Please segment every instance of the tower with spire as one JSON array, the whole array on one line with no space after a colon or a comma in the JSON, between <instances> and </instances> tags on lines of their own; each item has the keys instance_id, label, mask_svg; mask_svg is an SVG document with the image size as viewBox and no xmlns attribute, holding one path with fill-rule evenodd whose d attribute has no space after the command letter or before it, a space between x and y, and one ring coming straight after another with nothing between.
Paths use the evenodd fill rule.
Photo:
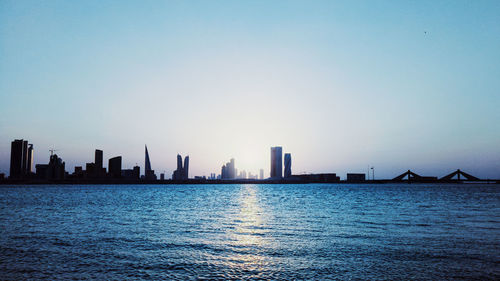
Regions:
<instances>
[{"instance_id":1,"label":"tower with spire","mask_svg":"<svg viewBox=\"0 0 500 281\"><path fill-rule=\"evenodd\" d=\"M156 180L156 176L154 172L155 171L151 169L151 166L150 159L147 147L147 145L145 145L145 179L148 180Z\"/></svg>"}]
</instances>

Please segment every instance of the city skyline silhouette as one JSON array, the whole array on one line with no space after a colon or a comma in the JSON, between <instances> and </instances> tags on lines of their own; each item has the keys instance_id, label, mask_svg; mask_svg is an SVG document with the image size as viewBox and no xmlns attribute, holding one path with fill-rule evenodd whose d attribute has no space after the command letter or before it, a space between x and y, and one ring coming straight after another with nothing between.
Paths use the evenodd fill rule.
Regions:
<instances>
[{"instance_id":1,"label":"city skyline silhouette","mask_svg":"<svg viewBox=\"0 0 500 281\"><path fill-rule=\"evenodd\" d=\"M0 249L0 280L449 280L500 280L500 0L355 0L83 0L0 0Z\"/></svg>"},{"instance_id":2,"label":"city skyline silhouette","mask_svg":"<svg viewBox=\"0 0 500 281\"><path fill-rule=\"evenodd\" d=\"M3 1L0 7L0 43L2 58L0 65L0 173L8 174L10 142L15 139L27 139L36 144L36 162L49 159L51 149L57 149L69 169L90 161L95 148L103 149L107 156L122 155L124 167L140 166L143 172L143 145L148 144L156 171L171 175L177 166L169 160L178 154L190 155L192 175L210 175L229 159L236 158L241 169L255 173L270 166L268 148L279 144L293 152L295 171L300 173L355 172L366 173L372 165L380 177L387 178L410 169L420 174L440 176L457 167L482 178L500 178L500 102L498 77L500 65L499 3L494 1L477 3L463 2L451 6L444 2L396 3L382 1L365 4L337 1L251 3L220 1L193 4L188 2L153 2L149 5L133 2L121 3L118 8L98 1L86 1L62 6L59 2Z\"/></svg>"},{"instance_id":3,"label":"city skyline silhouette","mask_svg":"<svg viewBox=\"0 0 500 281\"><path fill-rule=\"evenodd\" d=\"M21 139L11 141L11 150L9 174L0 173L0 181L7 184L12 183L21 183L42 184L50 182L64 184L72 183L76 184L81 183L92 184L115 183L135 184L144 183L148 184L155 183L174 183L193 184L216 183L220 184L231 183L273 183L277 184L288 183L397 183L405 182L410 183L455 183L468 182L477 183L481 182L498 183L500 179L490 178L479 178L459 169L441 177L430 175L420 175L410 170L392 178L375 178L375 167L368 166L367 173L349 172L343 178L335 172L321 173L314 172L306 173L292 173L292 156L290 152L283 153L283 147L275 146L270 148L270 159L269 176L264 176L264 169L260 169L258 174L238 169L234 157L220 168L220 174L212 173L208 176L204 175L195 175L189 178L189 156L184 157L184 163L181 155L177 154L177 167L170 178L163 172L158 175L152 167L149 153L146 144L144 152L144 172L141 174L141 168L136 164L133 168L122 167L122 156L115 156L109 159L107 168L103 164L103 150L96 148L94 161L83 164L75 167L73 172L66 170L66 162L56 154L57 149L50 149L51 154L47 164L39 164L34 162L34 145L27 140Z\"/></svg>"}]
</instances>

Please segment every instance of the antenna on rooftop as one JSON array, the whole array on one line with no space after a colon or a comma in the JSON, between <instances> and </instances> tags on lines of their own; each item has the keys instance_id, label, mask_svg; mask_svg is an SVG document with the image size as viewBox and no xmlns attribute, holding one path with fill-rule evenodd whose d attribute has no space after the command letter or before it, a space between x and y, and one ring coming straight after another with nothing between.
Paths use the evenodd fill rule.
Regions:
<instances>
[{"instance_id":1,"label":"antenna on rooftop","mask_svg":"<svg viewBox=\"0 0 500 281\"><path fill-rule=\"evenodd\" d=\"M51 152L51 157L54 153L55 152L60 150L58 150L53 148L48 150Z\"/></svg>"}]
</instances>

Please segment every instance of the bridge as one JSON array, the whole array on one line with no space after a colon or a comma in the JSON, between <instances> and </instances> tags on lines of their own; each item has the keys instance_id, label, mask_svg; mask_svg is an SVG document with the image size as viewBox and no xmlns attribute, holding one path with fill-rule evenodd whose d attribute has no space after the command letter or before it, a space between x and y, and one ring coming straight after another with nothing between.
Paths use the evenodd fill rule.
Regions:
<instances>
[{"instance_id":1,"label":"bridge","mask_svg":"<svg viewBox=\"0 0 500 281\"><path fill-rule=\"evenodd\" d=\"M409 170L398 176L392 179L391 181L396 182L420 182L424 183L435 182L483 182L490 181L491 180L483 180L469 174L458 169L457 170L447 175L440 178L436 177L422 176L413 172Z\"/></svg>"}]
</instances>

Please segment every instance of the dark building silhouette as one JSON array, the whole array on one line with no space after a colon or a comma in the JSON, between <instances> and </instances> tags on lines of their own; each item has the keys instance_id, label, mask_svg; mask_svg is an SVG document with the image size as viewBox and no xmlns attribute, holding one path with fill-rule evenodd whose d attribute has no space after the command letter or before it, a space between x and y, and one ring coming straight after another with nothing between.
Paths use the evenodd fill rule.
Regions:
<instances>
[{"instance_id":1,"label":"dark building silhouette","mask_svg":"<svg viewBox=\"0 0 500 281\"><path fill-rule=\"evenodd\" d=\"M133 169L123 169L121 173L122 177L122 178L130 180L139 180L140 178L140 167L138 166L134 166Z\"/></svg>"},{"instance_id":2,"label":"dark building silhouette","mask_svg":"<svg viewBox=\"0 0 500 281\"><path fill-rule=\"evenodd\" d=\"M138 166L134 166L133 169L133 174L135 178L139 179L140 177L140 167Z\"/></svg>"},{"instance_id":3,"label":"dark building silhouette","mask_svg":"<svg viewBox=\"0 0 500 281\"><path fill-rule=\"evenodd\" d=\"M172 176L172 180L181 180L182 178L182 156L178 154L177 157L177 169L173 172Z\"/></svg>"},{"instance_id":4,"label":"dark building silhouette","mask_svg":"<svg viewBox=\"0 0 500 281\"><path fill-rule=\"evenodd\" d=\"M181 171L183 166L182 163L182 156L178 154L177 157L177 167L176 171Z\"/></svg>"},{"instance_id":5,"label":"dark building silhouette","mask_svg":"<svg viewBox=\"0 0 500 281\"><path fill-rule=\"evenodd\" d=\"M27 175L28 157L28 141L23 141L22 146L23 151L22 162L22 175L25 177Z\"/></svg>"},{"instance_id":6,"label":"dark building silhouette","mask_svg":"<svg viewBox=\"0 0 500 281\"><path fill-rule=\"evenodd\" d=\"M90 178L93 177L94 177L96 169L95 168L95 163L86 163L86 165L85 176Z\"/></svg>"},{"instance_id":7,"label":"dark building silhouette","mask_svg":"<svg viewBox=\"0 0 500 281\"><path fill-rule=\"evenodd\" d=\"M173 172L172 179L175 180L186 180L188 179L189 169L189 156L186 156L184 162L184 167L182 161L182 156L178 154L177 157L177 169Z\"/></svg>"},{"instance_id":8,"label":"dark building silhouette","mask_svg":"<svg viewBox=\"0 0 500 281\"><path fill-rule=\"evenodd\" d=\"M146 180L156 180L156 176L154 172L155 171L151 169L150 157L149 156L148 150L146 144L145 147L145 175L144 175Z\"/></svg>"},{"instance_id":9,"label":"dark building silhouette","mask_svg":"<svg viewBox=\"0 0 500 281\"><path fill-rule=\"evenodd\" d=\"M364 182L366 179L366 175L363 173L347 173L347 177L346 178L347 182Z\"/></svg>"},{"instance_id":10,"label":"dark building silhouette","mask_svg":"<svg viewBox=\"0 0 500 281\"><path fill-rule=\"evenodd\" d=\"M121 177L122 171L122 157L120 156L119 156L109 159L108 164L108 170L111 177L116 178L117 178Z\"/></svg>"},{"instance_id":11,"label":"dark building silhouette","mask_svg":"<svg viewBox=\"0 0 500 281\"><path fill-rule=\"evenodd\" d=\"M77 178L83 178L84 174L84 172L82 166L75 166L73 176Z\"/></svg>"},{"instance_id":12,"label":"dark building silhouette","mask_svg":"<svg viewBox=\"0 0 500 281\"><path fill-rule=\"evenodd\" d=\"M282 147L271 147L271 162L270 177L273 178L282 178Z\"/></svg>"},{"instance_id":13,"label":"dark building silhouette","mask_svg":"<svg viewBox=\"0 0 500 281\"><path fill-rule=\"evenodd\" d=\"M95 168L98 170L96 171L101 171L103 167L103 151L98 149L96 149L95 152Z\"/></svg>"},{"instance_id":14,"label":"dark building silhouette","mask_svg":"<svg viewBox=\"0 0 500 281\"><path fill-rule=\"evenodd\" d=\"M85 169L86 170L81 173L83 173L82 177L87 178L95 179L98 178L106 178L106 168L103 167L103 151L96 148L95 153L95 158L93 163L86 163Z\"/></svg>"},{"instance_id":15,"label":"dark building silhouette","mask_svg":"<svg viewBox=\"0 0 500 281\"><path fill-rule=\"evenodd\" d=\"M95 166L98 170L99 169L103 168L103 151L98 149L96 149L95 152Z\"/></svg>"},{"instance_id":16,"label":"dark building silhouette","mask_svg":"<svg viewBox=\"0 0 500 281\"><path fill-rule=\"evenodd\" d=\"M10 171L10 178L14 179L15 178L22 178L22 174L23 144L24 141L22 139L20 140L16 140L12 141L11 146L11 150Z\"/></svg>"},{"instance_id":17,"label":"dark building silhouette","mask_svg":"<svg viewBox=\"0 0 500 281\"><path fill-rule=\"evenodd\" d=\"M117 156L117 157L110 158L108 161L108 167L109 175L112 177L117 178L121 177L122 167L122 158L121 156Z\"/></svg>"},{"instance_id":18,"label":"dark building silhouette","mask_svg":"<svg viewBox=\"0 0 500 281\"><path fill-rule=\"evenodd\" d=\"M286 178L291 177L292 173L291 168L292 163L291 154L289 153L285 153L284 156L284 177Z\"/></svg>"},{"instance_id":19,"label":"dark building silhouette","mask_svg":"<svg viewBox=\"0 0 500 281\"><path fill-rule=\"evenodd\" d=\"M291 179L296 179L307 182L315 182L320 183L322 182L327 183L338 182L340 181L340 177L339 177L334 173L323 173L319 174L314 174L294 175Z\"/></svg>"},{"instance_id":20,"label":"dark building silhouette","mask_svg":"<svg viewBox=\"0 0 500 281\"><path fill-rule=\"evenodd\" d=\"M28 141L22 139L18 140L14 140L11 144L11 151L10 174L10 178L14 179L18 179L25 178L31 175L32 171L33 155L33 146L34 145L30 144L28 149Z\"/></svg>"},{"instance_id":21,"label":"dark building silhouette","mask_svg":"<svg viewBox=\"0 0 500 281\"><path fill-rule=\"evenodd\" d=\"M55 154L54 154L50 156L50 159L48 164L40 164L36 165L36 174L37 178L41 179L52 180L61 180L65 179L66 174L65 169L65 162Z\"/></svg>"},{"instance_id":22,"label":"dark building silhouette","mask_svg":"<svg viewBox=\"0 0 500 281\"><path fill-rule=\"evenodd\" d=\"M184 174L183 172L184 179L189 179L189 156L186 156L184 162L184 168L183 166Z\"/></svg>"}]
</instances>

